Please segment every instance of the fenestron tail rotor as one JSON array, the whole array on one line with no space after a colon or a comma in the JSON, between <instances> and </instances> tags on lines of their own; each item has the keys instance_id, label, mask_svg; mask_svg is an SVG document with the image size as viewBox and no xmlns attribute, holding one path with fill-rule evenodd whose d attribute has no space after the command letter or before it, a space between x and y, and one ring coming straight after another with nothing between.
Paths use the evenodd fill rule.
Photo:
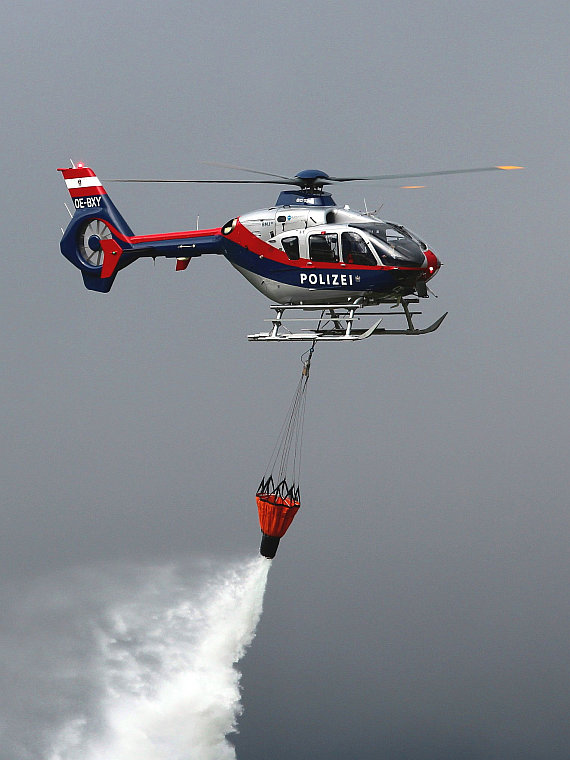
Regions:
<instances>
[{"instance_id":1,"label":"fenestron tail rotor","mask_svg":"<svg viewBox=\"0 0 570 760\"><path fill-rule=\"evenodd\" d=\"M101 245L101 241L112 239L112 233L108 226L100 219L92 219L87 221L78 231L77 243L79 255L84 264L93 267L101 267L103 263L104 253Z\"/></svg>"}]
</instances>

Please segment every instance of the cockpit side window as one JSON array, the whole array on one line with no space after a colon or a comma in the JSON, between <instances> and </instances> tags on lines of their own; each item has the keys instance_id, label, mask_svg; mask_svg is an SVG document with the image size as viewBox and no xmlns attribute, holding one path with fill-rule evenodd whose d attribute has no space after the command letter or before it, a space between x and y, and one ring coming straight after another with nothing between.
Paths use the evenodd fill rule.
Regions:
<instances>
[{"instance_id":1,"label":"cockpit side window","mask_svg":"<svg viewBox=\"0 0 570 760\"><path fill-rule=\"evenodd\" d=\"M341 237L343 261L348 264L371 266L377 265L377 262L373 254L368 248L365 241L358 233L352 232L343 232Z\"/></svg>"},{"instance_id":2,"label":"cockpit side window","mask_svg":"<svg viewBox=\"0 0 570 760\"><path fill-rule=\"evenodd\" d=\"M299 245L299 238L296 236L290 236L292 237L283 238L281 242L284 251L290 260L297 260L300 258Z\"/></svg>"},{"instance_id":3,"label":"cockpit side window","mask_svg":"<svg viewBox=\"0 0 570 760\"><path fill-rule=\"evenodd\" d=\"M338 242L338 235L335 233L326 233L322 234L309 235L309 254L312 261L335 263L339 261Z\"/></svg>"}]
</instances>

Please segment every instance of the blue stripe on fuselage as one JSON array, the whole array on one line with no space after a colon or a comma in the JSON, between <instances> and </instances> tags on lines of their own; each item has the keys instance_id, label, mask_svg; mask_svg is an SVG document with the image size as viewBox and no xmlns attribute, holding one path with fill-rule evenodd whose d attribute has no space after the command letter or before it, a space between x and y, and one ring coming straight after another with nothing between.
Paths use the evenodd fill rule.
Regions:
<instances>
[{"instance_id":1,"label":"blue stripe on fuselage","mask_svg":"<svg viewBox=\"0 0 570 760\"><path fill-rule=\"evenodd\" d=\"M407 286L413 288L418 275L417 271L404 271L396 269L340 267L330 268L318 268L318 265L307 267L297 267L293 262L287 264L259 255L240 245L226 238L225 242L226 258L233 264L257 275L292 287L305 287L312 290L327 290L336 289L350 291L369 291L377 293L388 293L398 286Z\"/></svg>"}]
</instances>

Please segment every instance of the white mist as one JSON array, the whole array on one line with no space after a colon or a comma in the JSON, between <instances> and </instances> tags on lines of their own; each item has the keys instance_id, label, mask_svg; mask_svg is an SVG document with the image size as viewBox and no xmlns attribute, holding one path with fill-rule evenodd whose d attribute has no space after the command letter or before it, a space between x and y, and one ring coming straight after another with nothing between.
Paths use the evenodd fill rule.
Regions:
<instances>
[{"instance_id":1,"label":"white mist","mask_svg":"<svg viewBox=\"0 0 570 760\"><path fill-rule=\"evenodd\" d=\"M169 569L146 570L144 584L128 599L123 598L101 610L102 615L97 628L95 656L91 658L91 672L99 706L96 713L70 716L53 741L49 760L221 760L235 760L235 751L227 736L234 732L241 711L238 663L253 640L261 613L270 562L259 557L244 563L219 569L198 587L188 588L179 575Z\"/></svg>"}]
</instances>

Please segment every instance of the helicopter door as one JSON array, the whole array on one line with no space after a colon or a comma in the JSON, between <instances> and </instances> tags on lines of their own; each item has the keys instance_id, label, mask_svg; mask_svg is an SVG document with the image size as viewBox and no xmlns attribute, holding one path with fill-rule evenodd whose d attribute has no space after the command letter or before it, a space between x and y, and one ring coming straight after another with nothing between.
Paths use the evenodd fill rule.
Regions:
<instances>
[{"instance_id":1,"label":"helicopter door","mask_svg":"<svg viewBox=\"0 0 570 760\"><path fill-rule=\"evenodd\" d=\"M335 263L339 261L339 256L338 237L337 233L326 233L322 233L309 235L309 255L312 261L321 262Z\"/></svg>"},{"instance_id":2,"label":"helicopter door","mask_svg":"<svg viewBox=\"0 0 570 760\"><path fill-rule=\"evenodd\" d=\"M375 257L368 247L363 238L357 232L343 232L341 236L343 261L347 264L371 266L376 266L378 263Z\"/></svg>"}]
</instances>

